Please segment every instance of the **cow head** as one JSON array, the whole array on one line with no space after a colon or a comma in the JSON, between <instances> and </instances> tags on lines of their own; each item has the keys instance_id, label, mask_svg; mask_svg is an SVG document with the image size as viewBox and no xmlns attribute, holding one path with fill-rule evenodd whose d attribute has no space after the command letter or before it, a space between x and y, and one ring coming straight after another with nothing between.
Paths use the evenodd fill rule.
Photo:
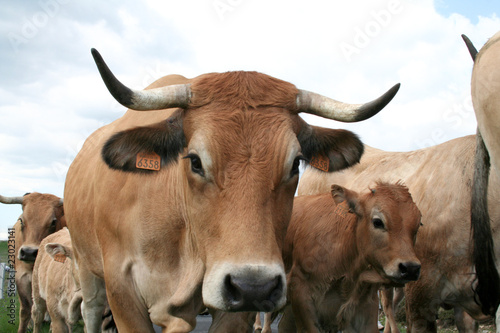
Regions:
<instances>
[{"instance_id":1,"label":"cow head","mask_svg":"<svg viewBox=\"0 0 500 333\"><path fill-rule=\"evenodd\" d=\"M398 90L399 84L373 102L362 105L345 104L310 92L299 90L291 84L256 72L237 72L206 74L192 80L190 84L169 86L141 91L132 91L117 81L97 52L92 51L102 77L112 95L122 104L135 110L151 110L178 107L177 111L169 118L152 126L135 128L117 133L108 140L102 151L103 159L111 168L129 172L146 173L150 172L136 168L137 156L142 153L154 153L159 156L162 169L176 166L182 183L186 219L193 243L205 266L202 292L205 305L223 311L271 311L285 305L286 280L281 255L282 245L292 210L293 199L298 180L300 161L318 160L326 172L345 168L358 162L363 151L362 144L356 135L348 131L308 126L297 113L306 112L341 121L359 121L373 116L390 101Z\"/></svg>"},{"instance_id":2,"label":"cow head","mask_svg":"<svg viewBox=\"0 0 500 333\"><path fill-rule=\"evenodd\" d=\"M350 212L356 215L357 219L356 232L356 241L358 250L362 258L366 258L367 263L376 270L382 278L379 282L388 281L399 285L419 278L420 270L420 263L414 251L414 244L421 219L421 215L407 188L399 183L395 185L379 183L367 193L362 195L337 185L332 185L332 194L334 201L338 204L345 201Z\"/></svg>"},{"instance_id":3,"label":"cow head","mask_svg":"<svg viewBox=\"0 0 500 333\"><path fill-rule=\"evenodd\" d=\"M37 255L40 242L47 236L59 230L66 225L64 218L63 200L56 196L49 194L42 194L34 192L26 194L22 197L6 197L0 196L0 202L7 204L21 204L23 211L18 220L19 228L16 228L16 232L21 232L21 238L16 237L16 240L21 240L21 244L16 244L16 249L20 246L18 250L17 259L29 262L34 262Z\"/></svg>"}]
</instances>

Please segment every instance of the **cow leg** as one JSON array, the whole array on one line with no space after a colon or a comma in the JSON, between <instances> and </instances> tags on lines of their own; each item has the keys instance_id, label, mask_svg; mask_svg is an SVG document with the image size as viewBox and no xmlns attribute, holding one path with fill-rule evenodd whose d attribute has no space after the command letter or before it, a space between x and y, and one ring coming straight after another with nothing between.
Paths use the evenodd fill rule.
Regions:
<instances>
[{"instance_id":1,"label":"cow leg","mask_svg":"<svg viewBox=\"0 0 500 333\"><path fill-rule=\"evenodd\" d=\"M33 333L40 333L41 331L42 326L44 318L44 316L47 310L47 306L45 300L42 299L38 297L34 299L33 303L32 312L32 316L34 323Z\"/></svg>"},{"instance_id":2,"label":"cow leg","mask_svg":"<svg viewBox=\"0 0 500 333\"><path fill-rule=\"evenodd\" d=\"M33 301L32 300L32 291L31 278L25 274L18 279L16 277L16 282L20 306L19 312L20 318L19 322L18 333L24 333L27 331L31 318Z\"/></svg>"},{"instance_id":3,"label":"cow leg","mask_svg":"<svg viewBox=\"0 0 500 333\"><path fill-rule=\"evenodd\" d=\"M272 313L270 312L266 312L264 315L264 325L262 329L262 333L272 333L271 325L273 321L272 318Z\"/></svg>"},{"instance_id":4,"label":"cow leg","mask_svg":"<svg viewBox=\"0 0 500 333\"><path fill-rule=\"evenodd\" d=\"M311 299L311 292L305 278L302 273L300 268L293 267L289 275L291 277L288 292L295 320L295 323L299 332L305 331L311 333L315 332L319 333L316 323L318 322L315 309Z\"/></svg>"},{"instance_id":5,"label":"cow leg","mask_svg":"<svg viewBox=\"0 0 500 333\"><path fill-rule=\"evenodd\" d=\"M437 327L436 320L441 300L437 300L433 301L421 296L427 296L422 292L409 292L408 285L405 287L406 305L406 313L408 329L407 328L407 333L418 333L422 332L429 333L437 333Z\"/></svg>"},{"instance_id":6,"label":"cow leg","mask_svg":"<svg viewBox=\"0 0 500 333\"><path fill-rule=\"evenodd\" d=\"M476 333L478 332L479 326L478 322L474 320L471 316L460 307L455 305L454 310L454 315L455 321L457 328L460 333Z\"/></svg>"},{"instance_id":7,"label":"cow leg","mask_svg":"<svg viewBox=\"0 0 500 333\"><path fill-rule=\"evenodd\" d=\"M254 328L254 332L257 333L261 333L262 331L262 325L260 316L260 312L258 312L255 319Z\"/></svg>"},{"instance_id":8,"label":"cow leg","mask_svg":"<svg viewBox=\"0 0 500 333\"><path fill-rule=\"evenodd\" d=\"M395 288L391 287L382 287L380 291L380 296L383 309L386 317L386 321L384 331L384 333L400 333L399 329L398 329L395 317L395 309L396 305L394 301L395 294L394 292ZM403 290L400 287L399 289Z\"/></svg>"},{"instance_id":9,"label":"cow leg","mask_svg":"<svg viewBox=\"0 0 500 333\"><path fill-rule=\"evenodd\" d=\"M278 325L278 332L280 333L284 333L297 332L297 328L296 326L292 308L291 305L289 305L285 307L283 315Z\"/></svg>"},{"instance_id":10,"label":"cow leg","mask_svg":"<svg viewBox=\"0 0 500 333\"><path fill-rule=\"evenodd\" d=\"M86 333L96 333L100 332L103 313L106 305L106 294L104 281L94 275L87 269L83 266L79 266L79 270L81 290L83 299L81 306L82 315L85 323Z\"/></svg>"},{"instance_id":11,"label":"cow leg","mask_svg":"<svg viewBox=\"0 0 500 333\"><path fill-rule=\"evenodd\" d=\"M70 330L65 322L63 318L59 317L55 317L57 318L51 318L51 322L50 327L51 327L51 331L55 333L66 333L70 332Z\"/></svg>"}]
</instances>

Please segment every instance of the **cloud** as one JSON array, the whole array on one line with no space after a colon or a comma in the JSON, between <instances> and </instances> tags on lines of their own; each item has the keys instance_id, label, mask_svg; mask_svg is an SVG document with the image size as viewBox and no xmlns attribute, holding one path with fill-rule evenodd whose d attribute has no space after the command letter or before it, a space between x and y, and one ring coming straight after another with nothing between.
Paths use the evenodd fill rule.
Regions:
<instances>
[{"instance_id":1,"label":"cloud","mask_svg":"<svg viewBox=\"0 0 500 333\"><path fill-rule=\"evenodd\" d=\"M4 5L0 25L0 60L3 64L0 94L0 195L21 195L29 191L47 192L62 196L67 169L86 138L96 129L120 117L125 109L116 103L105 89L90 55L90 47L97 47L117 77L131 87L140 89L162 76L175 73L191 77L207 72L234 70L257 70L294 83L299 87L347 102L365 102L377 97L398 81L402 84L399 94L381 113L368 121L357 124L343 124L309 115L303 116L307 121L322 126L346 128L357 132L367 144L386 150L412 150L475 132L475 120L468 100L472 62L460 37L462 33L467 34L478 48L499 29L500 21L496 14L484 11L473 21L462 12L454 13L452 2L445 15L437 12L433 1L393 0L338 2L314 0L310 1L217 0L201 1L100 1L43 0L29 3L13 2ZM0 231L16 220L21 209L1 206Z\"/></svg>"}]
</instances>

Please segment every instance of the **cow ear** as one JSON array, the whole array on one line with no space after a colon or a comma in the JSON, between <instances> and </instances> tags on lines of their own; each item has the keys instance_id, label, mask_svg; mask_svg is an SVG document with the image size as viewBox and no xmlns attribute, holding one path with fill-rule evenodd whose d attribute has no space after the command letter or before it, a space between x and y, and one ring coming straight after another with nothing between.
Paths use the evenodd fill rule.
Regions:
<instances>
[{"instance_id":1,"label":"cow ear","mask_svg":"<svg viewBox=\"0 0 500 333\"><path fill-rule=\"evenodd\" d=\"M61 244L57 243L47 243L45 246L45 250L54 260L58 261L61 259L57 259L61 256L72 258L72 249Z\"/></svg>"},{"instance_id":2,"label":"cow ear","mask_svg":"<svg viewBox=\"0 0 500 333\"><path fill-rule=\"evenodd\" d=\"M159 163L158 167L165 167L170 163L177 160L179 154L186 145L186 142L182 126L182 109L164 121L149 126L139 127L116 133L107 141L102 150L102 156L105 162L110 168L124 171L135 172L150 172L150 170L137 168L136 163L139 154L150 154L154 153L159 159Z\"/></svg>"},{"instance_id":3,"label":"cow ear","mask_svg":"<svg viewBox=\"0 0 500 333\"><path fill-rule=\"evenodd\" d=\"M298 137L302 150L303 156L307 159L309 164L323 171L330 172L341 170L349 167L359 162L364 150L364 146L358 136L350 131L339 129L333 129L311 126L304 122Z\"/></svg>"},{"instance_id":4,"label":"cow ear","mask_svg":"<svg viewBox=\"0 0 500 333\"><path fill-rule=\"evenodd\" d=\"M337 205L345 201L349 208L349 212L356 214L357 216L361 216L362 212L361 207L359 201L359 197L358 193L345 188L339 185L335 184L331 186L331 192L333 199Z\"/></svg>"}]
</instances>

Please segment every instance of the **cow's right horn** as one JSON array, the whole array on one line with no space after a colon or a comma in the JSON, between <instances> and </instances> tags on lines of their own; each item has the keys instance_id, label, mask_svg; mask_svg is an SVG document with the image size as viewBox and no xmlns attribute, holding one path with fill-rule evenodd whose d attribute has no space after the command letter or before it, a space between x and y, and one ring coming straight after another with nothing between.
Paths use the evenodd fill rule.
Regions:
<instances>
[{"instance_id":1,"label":"cow's right horn","mask_svg":"<svg viewBox=\"0 0 500 333\"><path fill-rule=\"evenodd\" d=\"M311 92L303 90L299 90L297 97L297 103L298 111L306 113L313 114L326 118L346 122L356 122L368 119L376 114L386 106L393 98L399 89L400 85L399 83L395 85L384 94L378 98L368 103L362 104L350 104L342 102Z\"/></svg>"},{"instance_id":2,"label":"cow's right horn","mask_svg":"<svg viewBox=\"0 0 500 333\"><path fill-rule=\"evenodd\" d=\"M114 75L104 61L102 57L96 49L92 48L91 52L95 61L101 76L106 86L113 97L121 104L128 108L139 111L156 110L177 107L187 107L191 98L191 91L190 84L184 84L174 85L146 90L132 90L121 83Z\"/></svg>"},{"instance_id":3,"label":"cow's right horn","mask_svg":"<svg viewBox=\"0 0 500 333\"><path fill-rule=\"evenodd\" d=\"M7 197L0 195L0 203L9 204L22 204L24 198L22 197Z\"/></svg>"}]
</instances>

